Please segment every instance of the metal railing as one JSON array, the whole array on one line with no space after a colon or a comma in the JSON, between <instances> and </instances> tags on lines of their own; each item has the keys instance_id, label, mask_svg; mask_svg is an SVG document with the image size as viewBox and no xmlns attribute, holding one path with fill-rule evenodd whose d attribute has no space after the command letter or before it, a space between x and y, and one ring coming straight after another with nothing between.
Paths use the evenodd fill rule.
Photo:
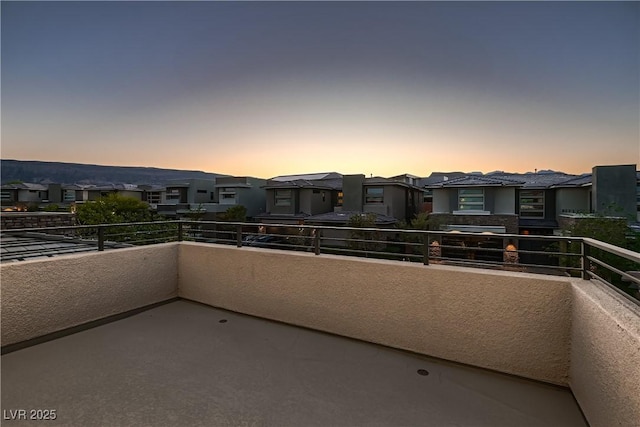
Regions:
<instances>
[{"instance_id":1,"label":"metal railing","mask_svg":"<svg viewBox=\"0 0 640 427\"><path fill-rule=\"evenodd\" d=\"M433 263L526 272L580 277L586 280L596 279L606 284L636 303L640 305L640 254L629 250L588 238L555 236L544 236L373 228L232 222L179 220L169 221L2 230L2 261L27 259L42 256L42 241L56 239L59 246L43 256L74 252L60 247L60 243L83 245L82 250L102 250L121 247L177 241L190 241L234 245L238 247L255 247L312 252L317 255L332 254L414 262L428 265ZM33 245L37 248L29 251L29 239L41 243ZM22 246L27 251L7 250Z\"/></svg>"}]
</instances>

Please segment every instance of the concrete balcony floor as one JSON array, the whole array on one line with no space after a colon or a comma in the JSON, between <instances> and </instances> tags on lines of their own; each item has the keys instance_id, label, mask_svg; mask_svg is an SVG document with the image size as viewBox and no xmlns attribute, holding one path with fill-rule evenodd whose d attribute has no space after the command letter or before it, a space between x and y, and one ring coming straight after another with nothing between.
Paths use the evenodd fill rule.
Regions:
<instances>
[{"instance_id":1,"label":"concrete balcony floor","mask_svg":"<svg viewBox=\"0 0 640 427\"><path fill-rule=\"evenodd\" d=\"M1 356L3 425L128 426L364 426L587 426L570 390L429 358L384 347L221 310L185 300L178 300L111 323ZM56 421L9 420L9 410L56 409Z\"/></svg>"}]
</instances>

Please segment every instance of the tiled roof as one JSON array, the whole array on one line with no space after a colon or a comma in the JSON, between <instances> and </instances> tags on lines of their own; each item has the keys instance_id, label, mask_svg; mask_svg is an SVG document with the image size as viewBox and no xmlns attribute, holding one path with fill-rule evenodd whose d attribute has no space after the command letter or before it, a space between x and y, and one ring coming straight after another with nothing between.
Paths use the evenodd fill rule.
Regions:
<instances>
[{"instance_id":1,"label":"tiled roof","mask_svg":"<svg viewBox=\"0 0 640 427\"><path fill-rule=\"evenodd\" d=\"M592 183L592 173L587 173L576 177L569 179L558 184L553 185L553 187L578 187L587 186Z\"/></svg>"},{"instance_id":2,"label":"tiled roof","mask_svg":"<svg viewBox=\"0 0 640 427\"><path fill-rule=\"evenodd\" d=\"M589 185L591 178L591 174L584 174L579 176L566 174L567 173L549 171L551 172L531 173L520 174L499 172L493 173L487 175L475 174L469 174L453 179L443 179L439 181L421 181L424 187L431 188L464 187L513 186L524 188L550 188L556 186L576 186Z\"/></svg>"},{"instance_id":3,"label":"tiled roof","mask_svg":"<svg viewBox=\"0 0 640 427\"><path fill-rule=\"evenodd\" d=\"M419 186L405 182L396 180L391 178L375 177L365 178L363 185L395 185L404 187L409 188L422 189Z\"/></svg>"},{"instance_id":4,"label":"tiled roof","mask_svg":"<svg viewBox=\"0 0 640 427\"><path fill-rule=\"evenodd\" d=\"M426 186L436 188L445 187L455 187L478 186L518 186L523 184L525 182L516 180L510 177L497 176L493 175L492 176L480 175L466 175L461 177L452 179L445 180Z\"/></svg>"},{"instance_id":5,"label":"tiled roof","mask_svg":"<svg viewBox=\"0 0 640 427\"><path fill-rule=\"evenodd\" d=\"M44 185L40 184L28 183L17 183L15 184L8 184L2 185L1 189L10 189L25 190L40 191L44 191L48 190L48 187Z\"/></svg>"},{"instance_id":6,"label":"tiled roof","mask_svg":"<svg viewBox=\"0 0 640 427\"><path fill-rule=\"evenodd\" d=\"M268 181L264 188L268 189L281 188L311 188L331 190L338 190L342 188L342 178L338 178L336 179L310 180L306 180L278 181Z\"/></svg>"},{"instance_id":7,"label":"tiled roof","mask_svg":"<svg viewBox=\"0 0 640 427\"><path fill-rule=\"evenodd\" d=\"M268 181L281 181L286 182L302 180L309 181L323 180L332 179L342 178L341 174L334 172L326 172L322 173L316 173L304 174L288 175L276 176Z\"/></svg>"}]
</instances>

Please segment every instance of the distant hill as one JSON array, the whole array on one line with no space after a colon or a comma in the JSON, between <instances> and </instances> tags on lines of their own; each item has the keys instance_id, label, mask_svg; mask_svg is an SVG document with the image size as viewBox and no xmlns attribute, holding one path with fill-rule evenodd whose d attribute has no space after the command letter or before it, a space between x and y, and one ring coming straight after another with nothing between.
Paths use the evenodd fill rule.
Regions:
<instances>
[{"instance_id":1,"label":"distant hill","mask_svg":"<svg viewBox=\"0 0 640 427\"><path fill-rule=\"evenodd\" d=\"M33 183L52 183L71 184L75 183L96 184L119 183L142 184L153 184L164 185L168 180L189 178L210 179L225 175L200 171L195 171L139 167L107 166L69 163L33 161L7 160L1 159L0 172L2 185L12 181L19 181Z\"/></svg>"}]
</instances>

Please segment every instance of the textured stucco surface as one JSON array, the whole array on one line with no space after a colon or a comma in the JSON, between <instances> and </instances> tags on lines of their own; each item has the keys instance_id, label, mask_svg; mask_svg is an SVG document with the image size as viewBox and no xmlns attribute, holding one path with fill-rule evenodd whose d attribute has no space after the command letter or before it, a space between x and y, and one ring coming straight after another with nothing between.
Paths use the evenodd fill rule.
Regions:
<instances>
[{"instance_id":1,"label":"textured stucco surface","mask_svg":"<svg viewBox=\"0 0 640 427\"><path fill-rule=\"evenodd\" d=\"M37 337L161 301L177 296L178 244L173 243L79 255L61 256L54 259L29 261L1 265L2 345L7 345Z\"/></svg>"},{"instance_id":2,"label":"textured stucco surface","mask_svg":"<svg viewBox=\"0 0 640 427\"><path fill-rule=\"evenodd\" d=\"M592 427L625 426L636 426L640 424L640 308L629 303L614 292L599 284L595 281L576 281L573 285L573 312L570 385L579 404Z\"/></svg>"},{"instance_id":3,"label":"textured stucco surface","mask_svg":"<svg viewBox=\"0 0 640 427\"><path fill-rule=\"evenodd\" d=\"M182 243L179 249L179 296L218 307L395 347L433 356L558 384L566 385L568 380L571 282L563 278L508 272L497 272L441 266L424 266L415 264L311 254L188 243Z\"/></svg>"},{"instance_id":4,"label":"textured stucco surface","mask_svg":"<svg viewBox=\"0 0 640 427\"><path fill-rule=\"evenodd\" d=\"M570 392L566 389L404 352L363 342L230 312L183 300L163 305L127 318L2 356L2 409L32 408L57 409L55 421L3 420L2 427L19 426L111 427L118 426L216 427L229 426L320 427L471 426L475 427L538 426L587 427ZM418 375L418 369L427 371L429 375Z\"/></svg>"}]
</instances>

